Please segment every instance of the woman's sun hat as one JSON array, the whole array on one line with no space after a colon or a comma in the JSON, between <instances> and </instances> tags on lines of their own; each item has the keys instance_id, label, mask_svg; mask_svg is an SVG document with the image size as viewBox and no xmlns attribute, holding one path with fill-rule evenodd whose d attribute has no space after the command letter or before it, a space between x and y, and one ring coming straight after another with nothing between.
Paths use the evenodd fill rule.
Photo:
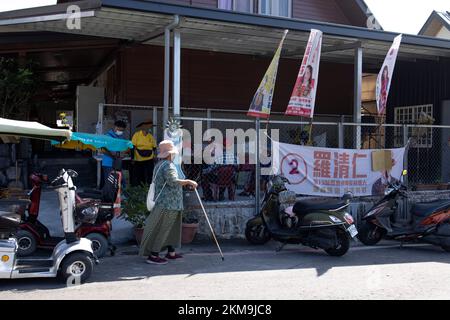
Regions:
<instances>
[{"instance_id":1,"label":"woman's sun hat","mask_svg":"<svg viewBox=\"0 0 450 320\"><path fill-rule=\"evenodd\" d=\"M169 155L178 153L178 151L175 147L173 141L169 140L164 140L159 143L159 152L157 156L159 158L167 158Z\"/></svg>"},{"instance_id":2,"label":"woman's sun hat","mask_svg":"<svg viewBox=\"0 0 450 320\"><path fill-rule=\"evenodd\" d=\"M140 123L135 127L138 128L145 129L147 128L151 128L153 124L152 120L150 119L146 119L146 120Z\"/></svg>"}]
</instances>

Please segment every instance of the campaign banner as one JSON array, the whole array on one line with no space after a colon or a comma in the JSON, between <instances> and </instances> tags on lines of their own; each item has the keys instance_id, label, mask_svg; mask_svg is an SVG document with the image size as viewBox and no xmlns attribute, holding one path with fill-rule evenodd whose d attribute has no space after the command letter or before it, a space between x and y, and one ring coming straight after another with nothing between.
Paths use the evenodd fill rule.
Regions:
<instances>
[{"instance_id":1,"label":"campaign banner","mask_svg":"<svg viewBox=\"0 0 450 320\"><path fill-rule=\"evenodd\" d=\"M346 149L311 147L282 143L273 141L273 153L272 170L277 174L281 174L289 180L288 189L298 194L334 197L340 197L349 191L355 196L381 195L389 183L400 179L402 175L405 148L385 149Z\"/></svg>"},{"instance_id":2,"label":"campaign banner","mask_svg":"<svg viewBox=\"0 0 450 320\"><path fill-rule=\"evenodd\" d=\"M296 82L285 114L288 115L308 117L312 118L314 113L315 100L317 88L321 50L322 38L322 32L312 28L310 35L300 68Z\"/></svg>"},{"instance_id":3,"label":"campaign banner","mask_svg":"<svg viewBox=\"0 0 450 320\"><path fill-rule=\"evenodd\" d=\"M376 86L376 99L378 115L381 115L385 114L388 95L390 87L392 76L394 69L402 37L401 34L395 37L392 45L386 56L380 71L377 77Z\"/></svg>"},{"instance_id":4,"label":"campaign banner","mask_svg":"<svg viewBox=\"0 0 450 320\"><path fill-rule=\"evenodd\" d=\"M283 44L286 36L289 30L285 30L282 38L271 62L251 102L247 115L260 118L269 118L271 109L273 95L274 91L278 68L279 61Z\"/></svg>"}]
</instances>

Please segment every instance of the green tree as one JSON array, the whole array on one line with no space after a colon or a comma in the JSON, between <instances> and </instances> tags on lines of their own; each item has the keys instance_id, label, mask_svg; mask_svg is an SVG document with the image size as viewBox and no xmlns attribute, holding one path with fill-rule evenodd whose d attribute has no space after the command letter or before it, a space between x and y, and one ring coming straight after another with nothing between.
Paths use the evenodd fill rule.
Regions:
<instances>
[{"instance_id":1,"label":"green tree","mask_svg":"<svg viewBox=\"0 0 450 320\"><path fill-rule=\"evenodd\" d=\"M30 100L36 92L38 84L38 80L34 70L34 65L30 60L21 66L16 59L0 57L0 117L7 118L24 119L27 113Z\"/></svg>"}]
</instances>

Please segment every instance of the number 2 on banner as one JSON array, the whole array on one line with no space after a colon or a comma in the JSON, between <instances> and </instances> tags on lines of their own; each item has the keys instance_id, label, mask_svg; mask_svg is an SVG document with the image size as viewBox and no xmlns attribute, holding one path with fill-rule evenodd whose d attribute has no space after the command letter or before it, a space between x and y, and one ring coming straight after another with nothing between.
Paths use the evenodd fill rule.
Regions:
<instances>
[{"instance_id":1,"label":"number 2 on banner","mask_svg":"<svg viewBox=\"0 0 450 320\"><path fill-rule=\"evenodd\" d=\"M289 163L289 164L292 168L289 173L290 175L299 174L301 173L298 170L298 161L296 159L292 159Z\"/></svg>"}]
</instances>

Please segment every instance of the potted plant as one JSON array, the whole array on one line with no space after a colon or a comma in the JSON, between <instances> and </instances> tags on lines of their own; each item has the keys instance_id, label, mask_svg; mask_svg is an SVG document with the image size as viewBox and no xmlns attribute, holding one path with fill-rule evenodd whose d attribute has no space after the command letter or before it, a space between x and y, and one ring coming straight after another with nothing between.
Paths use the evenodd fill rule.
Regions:
<instances>
[{"instance_id":1,"label":"potted plant","mask_svg":"<svg viewBox=\"0 0 450 320\"><path fill-rule=\"evenodd\" d=\"M188 244L192 242L197 232L199 224L197 216L195 212L191 211L186 211L183 213L182 226L182 232L181 243L184 244Z\"/></svg>"},{"instance_id":2,"label":"potted plant","mask_svg":"<svg viewBox=\"0 0 450 320\"><path fill-rule=\"evenodd\" d=\"M142 237L144 224L146 219L149 214L146 205L146 199L148 191L148 185L141 185L139 186L128 186L124 193L126 198L123 203L121 218L126 220L133 224L134 228L134 232L137 243L140 244Z\"/></svg>"}]
</instances>

